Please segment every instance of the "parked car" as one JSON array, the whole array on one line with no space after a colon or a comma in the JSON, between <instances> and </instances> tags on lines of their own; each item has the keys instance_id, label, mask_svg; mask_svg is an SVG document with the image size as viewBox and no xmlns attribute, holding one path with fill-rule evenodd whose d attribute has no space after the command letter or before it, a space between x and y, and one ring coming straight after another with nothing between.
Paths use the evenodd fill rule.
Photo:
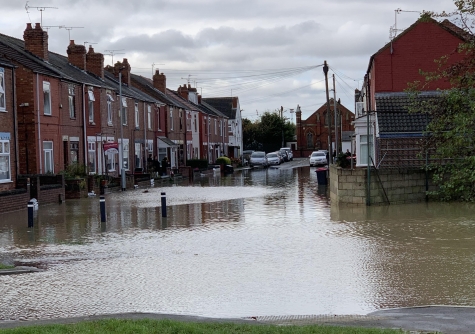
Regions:
<instances>
[{"instance_id":1,"label":"parked car","mask_svg":"<svg viewBox=\"0 0 475 334\"><path fill-rule=\"evenodd\" d=\"M265 168L269 167L268 166L268 161L266 157L266 153L262 151L256 151L252 153L250 157L250 166L252 167L259 166Z\"/></svg>"},{"instance_id":2,"label":"parked car","mask_svg":"<svg viewBox=\"0 0 475 334\"><path fill-rule=\"evenodd\" d=\"M253 150L245 150L243 151L243 155L242 159L243 165L249 165L249 163L250 157L253 152L256 152Z\"/></svg>"},{"instance_id":3,"label":"parked car","mask_svg":"<svg viewBox=\"0 0 475 334\"><path fill-rule=\"evenodd\" d=\"M280 165L281 163L280 157L278 156L276 152L271 152L273 153L268 153L266 156L269 165Z\"/></svg>"},{"instance_id":4,"label":"parked car","mask_svg":"<svg viewBox=\"0 0 475 334\"><path fill-rule=\"evenodd\" d=\"M283 163L284 162L284 158L281 152L279 151L274 152L277 154L280 160L280 163Z\"/></svg>"},{"instance_id":5,"label":"parked car","mask_svg":"<svg viewBox=\"0 0 475 334\"><path fill-rule=\"evenodd\" d=\"M279 152L282 154L284 162L286 162L290 161L290 159L287 151L282 149Z\"/></svg>"},{"instance_id":6,"label":"parked car","mask_svg":"<svg viewBox=\"0 0 475 334\"><path fill-rule=\"evenodd\" d=\"M289 158L290 161L293 161L293 153L290 147L283 147L285 148L281 148L280 150L284 150L287 151Z\"/></svg>"},{"instance_id":7,"label":"parked car","mask_svg":"<svg viewBox=\"0 0 475 334\"><path fill-rule=\"evenodd\" d=\"M322 151L314 151L309 157L309 162L310 166L314 166L325 165L328 163L326 155L326 153Z\"/></svg>"}]
</instances>

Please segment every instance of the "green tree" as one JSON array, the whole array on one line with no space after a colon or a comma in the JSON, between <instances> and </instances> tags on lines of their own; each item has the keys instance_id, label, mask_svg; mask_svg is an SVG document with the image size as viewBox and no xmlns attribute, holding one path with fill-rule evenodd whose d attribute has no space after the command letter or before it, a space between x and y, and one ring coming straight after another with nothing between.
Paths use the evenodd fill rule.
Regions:
<instances>
[{"instance_id":1,"label":"green tree","mask_svg":"<svg viewBox=\"0 0 475 334\"><path fill-rule=\"evenodd\" d=\"M269 152L278 150L282 145L282 136L284 136L284 142L291 141L293 140L295 132L295 125L288 121L287 119L280 117L277 110L274 112L267 111L263 113L259 119L253 122L247 119L243 119L243 134L244 148L247 149L261 150Z\"/></svg>"},{"instance_id":2,"label":"green tree","mask_svg":"<svg viewBox=\"0 0 475 334\"><path fill-rule=\"evenodd\" d=\"M429 167L434 173L433 179L438 188L433 194L444 200L454 200L471 201L475 200L475 73L475 41L472 31L475 21L475 0L454 1L457 10L451 13L441 13L425 12L421 19L430 16L436 18L450 18L461 28L458 34L464 38L464 42L460 44L456 52L463 57L454 60L453 55L448 55L436 60L439 68L433 72L421 72L425 77L425 82L411 84L409 89L416 97L419 91L428 85L444 79L452 84L450 89L442 91L436 102L422 99L415 99L410 109L413 112L420 112L425 113L430 121L426 131L426 139L422 141L422 154L430 154L432 162Z\"/></svg>"}]
</instances>

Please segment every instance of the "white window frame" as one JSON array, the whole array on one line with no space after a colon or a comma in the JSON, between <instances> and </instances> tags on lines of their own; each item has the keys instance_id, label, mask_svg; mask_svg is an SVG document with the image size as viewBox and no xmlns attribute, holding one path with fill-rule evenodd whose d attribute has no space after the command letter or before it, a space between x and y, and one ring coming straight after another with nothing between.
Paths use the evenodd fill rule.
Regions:
<instances>
[{"instance_id":1,"label":"white window frame","mask_svg":"<svg viewBox=\"0 0 475 334\"><path fill-rule=\"evenodd\" d=\"M11 182L11 157L10 159L11 148L10 139L4 139L0 138L0 183L4 183Z\"/></svg>"},{"instance_id":2,"label":"white window frame","mask_svg":"<svg viewBox=\"0 0 475 334\"><path fill-rule=\"evenodd\" d=\"M44 173L54 173L54 157L53 153L54 145L53 141L43 141L43 147L44 167ZM51 146L51 148L50 148L46 146ZM47 167L50 166L50 168Z\"/></svg>"},{"instance_id":3,"label":"white window frame","mask_svg":"<svg viewBox=\"0 0 475 334\"><path fill-rule=\"evenodd\" d=\"M111 94L108 93L107 96L107 122L110 127L113 123L113 118L112 120L113 115L112 108L112 103L114 100Z\"/></svg>"},{"instance_id":4,"label":"white window frame","mask_svg":"<svg viewBox=\"0 0 475 334\"><path fill-rule=\"evenodd\" d=\"M88 100L89 118L89 123L94 123L94 103L95 99L94 94L92 89L89 89L88 92Z\"/></svg>"},{"instance_id":5,"label":"white window frame","mask_svg":"<svg viewBox=\"0 0 475 334\"><path fill-rule=\"evenodd\" d=\"M71 119L75 119L76 118L75 101L75 86L71 84L69 84L68 87L68 99L69 111L69 115Z\"/></svg>"},{"instance_id":6,"label":"white window frame","mask_svg":"<svg viewBox=\"0 0 475 334\"><path fill-rule=\"evenodd\" d=\"M91 139L89 137L87 142L88 146L88 168L89 174L96 174L97 167L96 150L96 143L95 138Z\"/></svg>"},{"instance_id":7,"label":"white window frame","mask_svg":"<svg viewBox=\"0 0 475 334\"><path fill-rule=\"evenodd\" d=\"M124 139L123 155L122 159L122 163L123 165L120 166L121 169L124 164L124 161L126 166L124 169L125 171L129 171L130 170L129 151L129 139Z\"/></svg>"},{"instance_id":8,"label":"white window frame","mask_svg":"<svg viewBox=\"0 0 475 334\"><path fill-rule=\"evenodd\" d=\"M135 143L134 148L135 169L136 168L142 168L143 166L143 159L142 144L140 143Z\"/></svg>"},{"instance_id":9,"label":"white window frame","mask_svg":"<svg viewBox=\"0 0 475 334\"><path fill-rule=\"evenodd\" d=\"M134 106L135 114L135 128L139 128L139 107L138 102L135 102Z\"/></svg>"},{"instance_id":10,"label":"white window frame","mask_svg":"<svg viewBox=\"0 0 475 334\"><path fill-rule=\"evenodd\" d=\"M43 81L43 107L44 115L52 115L51 96L51 87L50 82L44 81Z\"/></svg>"},{"instance_id":11,"label":"white window frame","mask_svg":"<svg viewBox=\"0 0 475 334\"><path fill-rule=\"evenodd\" d=\"M119 113L121 120L122 125L127 125L127 102L125 97L122 97L122 114Z\"/></svg>"},{"instance_id":12,"label":"white window frame","mask_svg":"<svg viewBox=\"0 0 475 334\"><path fill-rule=\"evenodd\" d=\"M174 130L173 113L173 108L170 108L170 131L173 131Z\"/></svg>"},{"instance_id":13,"label":"white window frame","mask_svg":"<svg viewBox=\"0 0 475 334\"><path fill-rule=\"evenodd\" d=\"M0 111L6 112L6 86L5 81L4 68L0 68Z\"/></svg>"},{"instance_id":14,"label":"white window frame","mask_svg":"<svg viewBox=\"0 0 475 334\"><path fill-rule=\"evenodd\" d=\"M152 128L152 114L151 105L148 105L147 108L147 126L150 131Z\"/></svg>"},{"instance_id":15,"label":"white window frame","mask_svg":"<svg viewBox=\"0 0 475 334\"><path fill-rule=\"evenodd\" d=\"M370 161L368 161L368 156L367 152L369 152L364 148L368 146L367 134L363 134L358 136L358 143L359 153L357 153L357 156L359 156L358 166L368 166L369 163L370 165ZM374 137L372 133L371 132L369 136L370 140L369 143L370 155L373 159L374 161Z\"/></svg>"},{"instance_id":16,"label":"white window frame","mask_svg":"<svg viewBox=\"0 0 475 334\"><path fill-rule=\"evenodd\" d=\"M214 130L216 136L217 134L217 121L215 118L214 123L214 129L215 131Z\"/></svg>"}]
</instances>

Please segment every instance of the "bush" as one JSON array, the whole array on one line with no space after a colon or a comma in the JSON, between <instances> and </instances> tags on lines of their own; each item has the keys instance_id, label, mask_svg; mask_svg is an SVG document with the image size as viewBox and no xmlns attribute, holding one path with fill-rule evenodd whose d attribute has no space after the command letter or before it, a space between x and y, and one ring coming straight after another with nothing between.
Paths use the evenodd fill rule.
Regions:
<instances>
[{"instance_id":1,"label":"bush","mask_svg":"<svg viewBox=\"0 0 475 334\"><path fill-rule=\"evenodd\" d=\"M197 169L204 170L208 168L208 161L205 159L189 159L188 161L187 159L186 165L192 167L192 169L199 168Z\"/></svg>"},{"instance_id":2,"label":"bush","mask_svg":"<svg viewBox=\"0 0 475 334\"><path fill-rule=\"evenodd\" d=\"M231 164L231 160L228 157L223 156L219 157L216 161L216 164L221 165L229 165Z\"/></svg>"},{"instance_id":3,"label":"bush","mask_svg":"<svg viewBox=\"0 0 475 334\"><path fill-rule=\"evenodd\" d=\"M344 168L346 168L350 167L351 163L352 162L348 159L346 158L349 156L344 153L339 153L337 157L336 162L337 166Z\"/></svg>"}]
</instances>

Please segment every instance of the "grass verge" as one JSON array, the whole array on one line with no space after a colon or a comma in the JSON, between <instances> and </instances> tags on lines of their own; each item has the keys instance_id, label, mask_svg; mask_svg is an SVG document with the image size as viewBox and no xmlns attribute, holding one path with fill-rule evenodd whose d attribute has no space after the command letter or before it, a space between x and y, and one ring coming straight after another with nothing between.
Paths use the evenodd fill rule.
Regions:
<instances>
[{"instance_id":1,"label":"grass verge","mask_svg":"<svg viewBox=\"0 0 475 334\"><path fill-rule=\"evenodd\" d=\"M0 263L0 269L11 269L15 267L12 265L5 265Z\"/></svg>"},{"instance_id":2,"label":"grass verge","mask_svg":"<svg viewBox=\"0 0 475 334\"><path fill-rule=\"evenodd\" d=\"M211 334L236 334L240 333L255 334L307 334L311 333L326 334L348 333L361 334L371 334L382 333L387 334L404 333L399 330L390 330L344 327L314 325L302 326L288 326L233 324L229 323L209 322L204 323L190 322L183 322L168 320L154 320L148 319L138 320L108 319L110 320L91 321L81 322L76 324L58 325L33 326L21 327L10 329L0 330L1 334L23 334L32 333L53 334L66 333L70 334L95 333L145 333L151 333L170 334L174 333Z\"/></svg>"}]
</instances>

